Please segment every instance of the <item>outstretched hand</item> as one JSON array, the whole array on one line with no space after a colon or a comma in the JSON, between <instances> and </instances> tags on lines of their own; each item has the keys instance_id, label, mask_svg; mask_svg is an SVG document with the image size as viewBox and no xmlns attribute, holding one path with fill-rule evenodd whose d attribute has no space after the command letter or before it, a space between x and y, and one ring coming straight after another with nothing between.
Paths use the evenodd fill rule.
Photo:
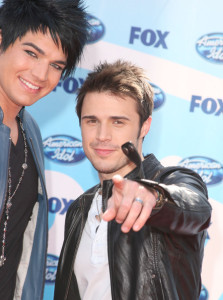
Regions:
<instances>
[{"instance_id":1,"label":"outstretched hand","mask_svg":"<svg viewBox=\"0 0 223 300\"><path fill-rule=\"evenodd\" d=\"M112 196L109 198L108 203L107 209L103 215L103 219L106 221L116 220L116 222L122 224L121 230L126 233L132 229L135 231L139 231L143 227L150 216L153 208L156 204L157 193L155 190L146 188L142 185L137 182L125 179L119 175L115 175L112 179L114 184L112 192Z\"/></svg>"}]
</instances>

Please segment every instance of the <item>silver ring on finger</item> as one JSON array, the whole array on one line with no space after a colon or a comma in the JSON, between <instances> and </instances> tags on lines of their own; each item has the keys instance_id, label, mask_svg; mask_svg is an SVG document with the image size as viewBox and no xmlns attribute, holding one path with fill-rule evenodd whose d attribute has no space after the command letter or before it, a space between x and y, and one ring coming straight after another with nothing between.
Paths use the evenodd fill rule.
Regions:
<instances>
[{"instance_id":1,"label":"silver ring on finger","mask_svg":"<svg viewBox=\"0 0 223 300\"><path fill-rule=\"evenodd\" d=\"M137 202L139 202L142 206L144 204L143 200L141 198L137 197L133 200Z\"/></svg>"}]
</instances>

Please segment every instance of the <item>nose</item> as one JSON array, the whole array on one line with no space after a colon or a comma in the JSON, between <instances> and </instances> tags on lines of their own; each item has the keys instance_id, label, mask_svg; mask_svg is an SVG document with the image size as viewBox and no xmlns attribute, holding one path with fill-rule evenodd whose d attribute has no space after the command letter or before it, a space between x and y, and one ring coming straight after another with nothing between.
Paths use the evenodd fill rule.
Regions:
<instances>
[{"instance_id":1,"label":"nose","mask_svg":"<svg viewBox=\"0 0 223 300\"><path fill-rule=\"evenodd\" d=\"M48 77L48 73L49 67L47 63L43 62L36 62L32 69L32 74L35 79L39 81L46 81Z\"/></svg>"},{"instance_id":2,"label":"nose","mask_svg":"<svg viewBox=\"0 0 223 300\"><path fill-rule=\"evenodd\" d=\"M101 123L98 127L97 134L97 138L98 140L103 142L108 141L110 141L112 138L112 134L110 126L107 124L105 124Z\"/></svg>"}]
</instances>

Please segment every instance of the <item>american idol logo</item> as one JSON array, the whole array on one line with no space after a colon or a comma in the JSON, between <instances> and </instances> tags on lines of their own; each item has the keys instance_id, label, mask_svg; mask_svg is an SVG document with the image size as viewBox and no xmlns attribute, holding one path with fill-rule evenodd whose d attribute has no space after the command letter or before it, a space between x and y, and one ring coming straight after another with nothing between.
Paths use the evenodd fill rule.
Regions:
<instances>
[{"instance_id":1,"label":"american idol logo","mask_svg":"<svg viewBox=\"0 0 223 300\"><path fill-rule=\"evenodd\" d=\"M154 109L156 109L163 105L163 104L165 100L165 95L163 91L159 87L152 83L149 84L152 86L154 93Z\"/></svg>"},{"instance_id":2,"label":"american idol logo","mask_svg":"<svg viewBox=\"0 0 223 300\"><path fill-rule=\"evenodd\" d=\"M82 142L79 140L71 136L65 135L55 135L47 138L43 141L43 145L44 151L45 156L55 162L64 163L64 164L69 163L75 163L85 158L85 155L82 146Z\"/></svg>"},{"instance_id":3,"label":"american idol logo","mask_svg":"<svg viewBox=\"0 0 223 300\"><path fill-rule=\"evenodd\" d=\"M58 263L58 256L53 255L49 254L47 256L46 270L45 277L45 282L48 284L54 284L55 282L57 269Z\"/></svg>"},{"instance_id":4,"label":"american idol logo","mask_svg":"<svg viewBox=\"0 0 223 300\"><path fill-rule=\"evenodd\" d=\"M223 63L223 33L209 33L211 34L207 34L198 39L196 43L196 49L199 54L204 58L210 61L210 62Z\"/></svg>"},{"instance_id":5,"label":"american idol logo","mask_svg":"<svg viewBox=\"0 0 223 300\"><path fill-rule=\"evenodd\" d=\"M103 23L97 18L89 14L88 14L87 18L88 22L90 25L89 35L87 43L92 43L96 42L102 38L105 32L105 27Z\"/></svg>"},{"instance_id":6,"label":"american idol logo","mask_svg":"<svg viewBox=\"0 0 223 300\"><path fill-rule=\"evenodd\" d=\"M222 181L223 179L223 166L218 162L217 161L207 157L199 156L191 156L193 157L186 158L182 160L177 164L180 166L185 167L191 169L199 174L207 185L210 185L218 183Z\"/></svg>"}]
</instances>

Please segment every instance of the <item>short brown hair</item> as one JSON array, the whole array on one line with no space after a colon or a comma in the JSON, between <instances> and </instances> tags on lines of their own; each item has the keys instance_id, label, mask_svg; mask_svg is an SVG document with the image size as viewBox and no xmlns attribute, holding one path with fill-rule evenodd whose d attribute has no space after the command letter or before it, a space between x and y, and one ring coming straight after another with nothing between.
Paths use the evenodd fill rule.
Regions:
<instances>
[{"instance_id":1,"label":"short brown hair","mask_svg":"<svg viewBox=\"0 0 223 300\"><path fill-rule=\"evenodd\" d=\"M111 63L104 62L95 67L93 71L89 73L85 81L82 86L79 90L77 97L76 111L81 124L81 114L83 102L85 97L87 93L92 92L109 92L115 95L122 96L128 96L132 98L136 101L137 105L137 109L140 117L140 128L152 113L153 108L154 104L153 99L153 90L143 69L129 62L125 61L118 60L117 62Z\"/></svg>"}]
</instances>

